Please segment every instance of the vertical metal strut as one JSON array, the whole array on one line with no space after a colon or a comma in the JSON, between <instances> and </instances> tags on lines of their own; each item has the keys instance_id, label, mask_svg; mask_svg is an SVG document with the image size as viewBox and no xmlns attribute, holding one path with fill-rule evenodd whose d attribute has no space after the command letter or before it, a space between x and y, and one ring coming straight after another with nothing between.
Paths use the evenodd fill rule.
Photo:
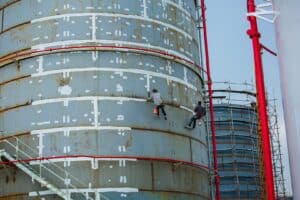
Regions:
<instances>
[{"instance_id":1,"label":"vertical metal strut","mask_svg":"<svg viewBox=\"0 0 300 200\"><path fill-rule=\"evenodd\" d=\"M262 65L261 51L260 38L260 34L258 30L257 21L255 16L247 16L250 23L250 28L247 33L252 41L254 58L255 66L255 73L257 96L258 108L258 112L261 124L262 135L262 146L264 162L265 177L267 200L275 200L274 187L273 172L271 150L269 132L268 120L266 100L264 80ZM249 13L252 13L256 11L255 0L248 0L247 8Z\"/></svg>"},{"instance_id":2,"label":"vertical metal strut","mask_svg":"<svg viewBox=\"0 0 300 200\"><path fill-rule=\"evenodd\" d=\"M212 138L213 154L214 165L215 183L216 196L216 200L220 200L220 179L218 171L217 153L216 140L215 124L214 117L214 113L212 95L212 83L210 65L209 55L208 42L207 30L206 19L206 9L205 2L204 0L200 0L202 18L203 26L204 46L207 76L209 101L209 106L211 121L210 125L211 125Z\"/></svg>"}]
</instances>

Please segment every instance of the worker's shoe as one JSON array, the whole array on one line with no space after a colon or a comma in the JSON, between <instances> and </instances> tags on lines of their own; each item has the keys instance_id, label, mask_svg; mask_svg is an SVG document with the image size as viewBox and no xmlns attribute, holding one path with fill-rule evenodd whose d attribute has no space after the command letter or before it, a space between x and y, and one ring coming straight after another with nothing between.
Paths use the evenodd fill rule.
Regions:
<instances>
[{"instance_id":1,"label":"worker's shoe","mask_svg":"<svg viewBox=\"0 0 300 200\"><path fill-rule=\"evenodd\" d=\"M186 125L185 128L188 129L192 129L192 127L188 125Z\"/></svg>"}]
</instances>

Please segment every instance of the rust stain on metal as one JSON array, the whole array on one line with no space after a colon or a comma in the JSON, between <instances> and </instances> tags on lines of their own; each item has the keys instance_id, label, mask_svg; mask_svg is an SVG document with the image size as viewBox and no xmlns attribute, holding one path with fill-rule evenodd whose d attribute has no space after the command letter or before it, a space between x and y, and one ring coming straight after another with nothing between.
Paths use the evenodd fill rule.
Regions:
<instances>
[{"instance_id":1,"label":"rust stain on metal","mask_svg":"<svg viewBox=\"0 0 300 200\"><path fill-rule=\"evenodd\" d=\"M4 9L2 12L2 21L0 35L3 31L4 25ZM0 9L0 11L1 11L1 10Z\"/></svg>"},{"instance_id":2,"label":"rust stain on metal","mask_svg":"<svg viewBox=\"0 0 300 200\"><path fill-rule=\"evenodd\" d=\"M28 193L19 193L15 194L11 194L6 196L0 196L0 200L23 200L28 199Z\"/></svg>"},{"instance_id":3,"label":"rust stain on metal","mask_svg":"<svg viewBox=\"0 0 300 200\"><path fill-rule=\"evenodd\" d=\"M35 55L32 55L31 50L30 48L25 48L27 49L22 49L22 50L7 54L1 57L0 58L0 69L1 67L5 67L5 65L7 65L11 63L16 61L17 60L21 60L27 58L33 57Z\"/></svg>"},{"instance_id":4,"label":"rust stain on metal","mask_svg":"<svg viewBox=\"0 0 300 200\"><path fill-rule=\"evenodd\" d=\"M190 157L191 163L193 161L193 157L192 144L192 140L193 139L189 138L190 150Z\"/></svg>"},{"instance_id":5,"label":"rust stain on metal","mask_svg":"<svg viewBox=\"0 0 300 200\"><path fill-rule=\"evenodd\" d=\"M152 161L151 164L151 176L152 180L151 178L152 184L152 190L155 190L155 183L154 170L154 165Z\"/></svg>"},{"instance_id":6,"label":"rust stain on metal","mask_svg":"<svg viewBox=\"0 0 300 200\"><path fill-rule=\"evenodd\" d=\"M26 103L17 105L10 107L5 108L0 110L0 113L6 112L10 110L17 109L21 107L25 107L26 106L31 105L32 101L27 101Z\"/></svg>"},{"instance_id":7,"label":"rust stain on metal","mask_svg":"<svg viewBox=\"0 0 300 200\"><path fill-rule=\"evenodd\" d=\"M169 190L156 190L146 189L140 188L139 191L146 192L153 192L157 193L158 192L171 193L175 193L182 194L191 195L200 196L205 199L208 199L208 197L198 193L186 192L181 191Z\"/></svg>"},{"instance_id":8,"label":"rust stain on metal","mask_svg":"<svg viewBox=\"0 0 300 200\"><path fill-rule=\"evenodd\" d=\"M4 82L0 83L0 86L2 86L11 82L17 81L23 79L28 78L32 75L23 75L25 76L21 76L13 79L8 80Z\"/></svg>"},{"instance_id":9,"label":"rust stain on metal","mask_svg":"<svg viewBox=\"0 0 300 200\"><path fill-rule=\"evenodd\" d=\"M21 1L22 0L17 0L13 1L4 5L5 6L0 7L0 11L8 7L8 6L12 6L11 5Z\"/></svg>"},{"instance_id":10,"label":"rust stain on metal","mask_svg":"<svg viewBox=\"0 0 300 200\"><path fill-rule=\"evenodd\" d=\"M0 137L0 141L7 140L8 139L12 139L24 136L26 136L30 135L30 132L22 132L24 133L19 133L15 134L12 136L10 136Z\"/></svg>"},{"instance_id":11,"label":"rust stain on metal","mask_svg":"<svg viewBox=\"0 0 300 200\"><path fill-rule=\"evenodd\" d=\"M23 29L25 25L31 24L30 23L30 21L26 21L28 22L25 22L21 24L20 24L10 27L9 28L4 30L2 28L2 32L0 33L0 37L1 35L2 34L13 29Z\"/></svg>"},{"instance_id":12,"label":"rust stain on metal","mask_svg":"<svg viewBox=\"0 0 300 200\"><path fill-rule=\"evenodd\" d=\"M133 138L131 134L127 140L126 139L125 147L127 148L131 146L132 144L132 142Z\"/></svg>"},{"instance_id":13,"label":"rust stain on metal","mask_svg":"<svg viewBox=\"0 0 300 200\"><path fill-rule=\"evenodd\" d=\"M66 77L68 78L59 78L58 82L60 87L61 86L69 85L71 79L69 78L71 77Z\"/></svg>"},{"instance_id":14,"label":"rust stain on metal","mask_svg":"<svg viewBox=\"0 0 300 200\"><path fill-rule=\"evenodd\" d=\"M31 23L32 22L28 21L23 23L7 28L9 29L2 30L1 34L0 32L0 37L1 35L2 34L13 29L23 29L25 25L27 25Z\"/></svg>"}]
</instances>

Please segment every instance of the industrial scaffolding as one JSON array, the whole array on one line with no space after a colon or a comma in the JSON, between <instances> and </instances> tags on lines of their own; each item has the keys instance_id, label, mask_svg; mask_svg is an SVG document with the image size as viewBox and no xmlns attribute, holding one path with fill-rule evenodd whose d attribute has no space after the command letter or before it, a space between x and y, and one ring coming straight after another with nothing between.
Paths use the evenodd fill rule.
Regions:
<instances>
[{"instance_id":1,"label":"industrial scaffolding","mask_svg":"<svg viewBox=\"0 0 300 200\"><path fill-rule=\"evenodd\" d=\"M265 176L261 138L261 130L259 116L257 113L256 94L254 85L246 82L241 84L229 82L214 82L214 94L213 98L214 102L214 107L218 109L218 105L223 105L226 109L222 118L215 112L215 122L217 133L217 143L219 148L222 143L219 133L223 129L227 131L226 137L231 146L229 149L217 150L218 160L218 167L221 180L220 188L222 197L224 200L224 185L228 187L229 181L223 178L224 171L229 171L233 172L236 187L235 191L238 199L250 198L250 196L242 196L241 194L243 182L250 185L246 187L246 191L249 190L249 195L253 192L253 185L257 186L256 188L255 199L266 199ZM286 199L286 194L285 181L283 173L283 168L281 146L279 136L278 114L275 99L270 99L268 106L269 122L273 164L276 198L279 199ZM248 146L243 153L244 157L247 161L244 165L248 164L247 172L253 171L251 173L256 177L247 180L243 177L239 176L240 171L246 170L240 166L237 160L242 158L235 152L239 152L237 148L246 142L236 134L244 125L238 126L243 123L249 123L249 129L243 131L248 131L249 133L248 139L251 137L247 144ZM235 109L242 109L247 107L251 110L247 119L242 119L238 120L234 113ZM223 162L229 158L233 159L231 163ZM238 117L245 118L242 114ZM250 113L256 113L254 115Z\"/></svg>"},{"instance_id":2,"label":"industrial scaffolding","mask_svg":"<svg viewBox=\"0 0 300 200\"><path fill-rule=\"evenodd\" d=\"M270 131L271 147L272 152L273 168L274 177L275 191L276 199L283 199L283 200L287 199L286 187L285 183L286 179L284 177L284 168L282 158L283 155L282 152L280 140L280 128L278 122L277 100L275 99L271 99L267 102L269 102L268 106L269 122Z\"/></svg>"},{"instance_id":3,"label":"industrial scaffolding","mask_svg":"<svg viewBox=\"0 0 300 200\"><path fill-rule=\"evenodd\" d=\"M256 96L253 85L248 83L243 84L228 82L214 82L214 94L213 98L214 102L215 122L216 128L217 144L218 166L220 178L220 191L222 199L260 199L261 191L261 165L259 151L259 139L257 114L256 105Z\"/></svg>"}]
</instances>

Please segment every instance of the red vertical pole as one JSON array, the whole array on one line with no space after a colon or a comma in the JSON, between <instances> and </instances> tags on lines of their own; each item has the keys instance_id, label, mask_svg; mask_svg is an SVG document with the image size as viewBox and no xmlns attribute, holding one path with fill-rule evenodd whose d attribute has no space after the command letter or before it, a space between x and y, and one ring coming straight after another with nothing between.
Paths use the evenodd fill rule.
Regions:
<instances>
[{"instance_id":1,"label":"red vertical pole","mask_svg":"<svg viewBox=\"0 0 300 200\"><path fill-rule=\"evenodd\" d=\"M204 45L205 53L206 68L207 74L209 100L209 104L211 123L210 121L212 136L213 155L214 165L215 184L216 200L220 200L220 180L218 172L217 150L216 145L216 137L214 119L214 113L212 95L212 83L210 65L209 55L208 40L207 32L206 17L206 9L205 2L204 0L200 0L202 20L203 24Z\"/></svg>"},{"instance_id":2,"label":"red vertical pole","mask_svg":"<svg viewBox=\"0 0 300 200\"><path fill-rule=\"evenodd\" d=\"M275 200L273 173L271 151L269 134L268 117L266 107L267 107L266 102L264 79L261 54L260 34L258 28L257 21L255 16L249 16L248 19L250 22L250 28L247 33L252 41L254 57L255 67L255 74L257 95L258 109L260 120L262 132L261 141L262 139L263 156L265 175L266 192L268 200ZM252 13L256 11L255 0L248 0L248 13Z\"/></svg>"}]
</instances>

